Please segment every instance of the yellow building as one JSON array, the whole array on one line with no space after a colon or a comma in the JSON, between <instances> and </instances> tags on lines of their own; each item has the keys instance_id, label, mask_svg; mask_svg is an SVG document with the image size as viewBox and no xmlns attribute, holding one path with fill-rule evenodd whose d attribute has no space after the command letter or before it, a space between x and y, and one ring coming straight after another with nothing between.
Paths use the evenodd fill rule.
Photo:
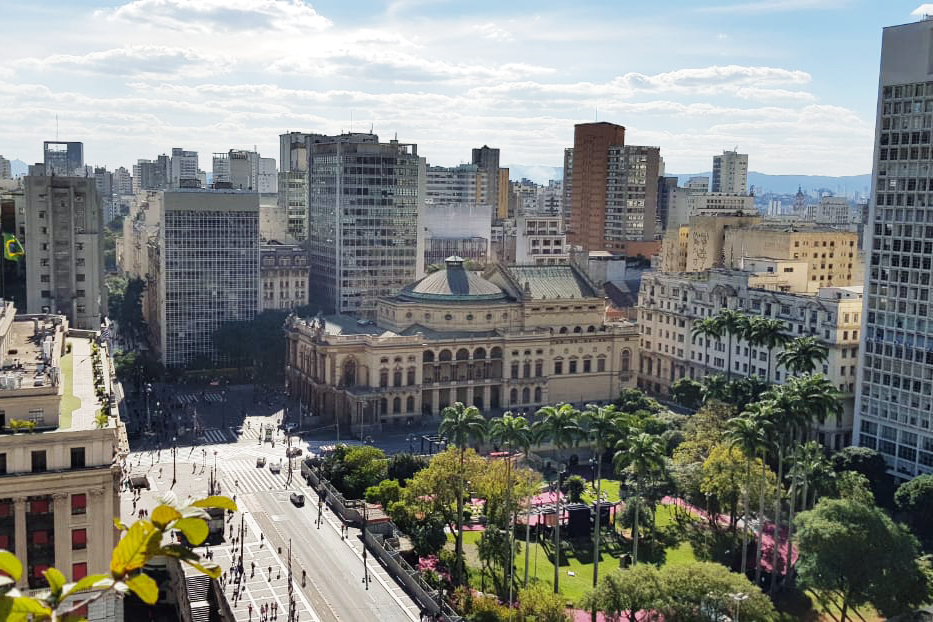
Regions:
<instances>
[{"instance_id":1,"label":"yellow building","mask_svg":"<svg viewBox=\"0 0 933 622\"><path fill-rule=\"evenodd\" d=\"M290 391L313 416L359 433L424 416L433 416L456 401L475 405L487 415L509 410L531 413L542 405L563 402L580 403L615 399L622 388L634 386L632 366L637 356L638 335L632 323L607 324L604 320L605 303L602 292L575 265L541 266L493 266L482 275L464 270L462 258L450 257L445 268L403 288L398 295L378 300L375 321L363 321L347 316L303 320L293 316L287 324L287 369Z\"/></svg>"}]
</instances>

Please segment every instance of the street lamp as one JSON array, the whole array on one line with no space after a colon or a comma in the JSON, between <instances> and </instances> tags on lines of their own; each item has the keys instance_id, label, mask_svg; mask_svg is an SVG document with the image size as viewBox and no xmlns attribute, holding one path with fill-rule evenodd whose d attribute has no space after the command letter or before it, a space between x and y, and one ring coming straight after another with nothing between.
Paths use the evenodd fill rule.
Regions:
<instances>
[{"instance_id":1,"label":"street lamp","mask_svg":"<svg viewBox=\"0 0 933 622\"><path fill-rule=\"evenodd\" d=\"M177 479L177 469L176 471L177 463L176 459L177 451L176 442L176 438L174 435L172 438L172 447L173 469L173 478L171 488L173 488L176 483Z\"/></svg>"},{"instance_id":2,"label":"street lamp","mask_svg":"<svg viewBox=\"0 0 933 622\"><path fill-rule=\"evenodd\" d=\"M735 593L730 593L726 594L735 602L733 621L735 622L739 622L739 612L741 603L748 599L750 595L740 592Z\"/></svg>"}]
</instances>

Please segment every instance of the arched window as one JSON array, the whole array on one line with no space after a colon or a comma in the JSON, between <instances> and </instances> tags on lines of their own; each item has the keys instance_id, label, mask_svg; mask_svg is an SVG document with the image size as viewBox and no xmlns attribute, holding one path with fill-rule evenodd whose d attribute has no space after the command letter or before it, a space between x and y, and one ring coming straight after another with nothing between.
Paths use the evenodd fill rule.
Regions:
<instances>
[{"instance_id":1,"label":"arched window","mask_svg":"<svg viewBox=\"0 0 933 622\"><path fill-rule=\"evenodd\" d=\"M530 391L528 387L526 387L522 389L522 404L526 404L530 402Z\"/></svg>"},{"instance_id":2,"label":"arched window","mask_svg":"<svg viewBox=\"0 0 933 622\"><path fill-rule=\"evenodd\" d=\"M580 326L576 326L575 328L574 326L573 332L574 334L578 334L582 332L582 330Z\"/></svg>"},{"instance_id":3,"label":"arched window","mask_svg":"<svg viewBox=\"0 0 933 622\"><path fill-rule=\"evenodd\" d=\"M406 384L410 386L415 384L416 378L416 371L414 367L409 367L407 373Z\"/></svg>"},{"instance_id":4,"label":"arched window","mask_svg":"<svg viewBox=\"0 0 933 622\"><path fill-rule=\"evenodd\" d=\"M380 374L379 379L379 386L384 388L388 386L388 373L389 373L387 369L383 369L378 373Z\"/></svg>"},{"instance_id":5,"label":"arched window","mask_svg":"<svg viewBox=\"0 0 933 622\"><path fill-rule=\"evenodd\" d=\"M402 385L402 369L395 369L393 373L393 386L398 387Z\"/></svg>"},{"instance_id":6,"label":"arched window","mask_svg":"<svg viewBox=\"0 0 933 622\"><path fill-rule=\"evenodd\" d=\"M543 377L543 362L542 360L539 360L535 361L535 377Z\"/></svg>"},{"instance_id":7,"label":"arched window","mask_svg":"<svg viewBox=\"0 0 933 622\"><path fill-rule=\"evenodd\" d=\"M393 400L393 414L397 414L401 412L401 398L396 396Z\"/></svg>"},{"instance_id":8,"label":"arched window","mask_svg":"<svg viewBox=\"0 0 933 622\"><path fill-rule=\"evenodd\" d=\"M452 358L452 354L450 350L445 349L440 352L438 359L440 361L450 361Z\"/></svg>"},{"instance_id":9,"label":"arched window","mask_svg":"<svg viewBox=\"0 0 933 622\"><path fill-rule=\"evenodd\" d=\"M593 325L589 325L587 329L587 333L593 333L597 330L596 329Z\"/></svg>"},{"instance_id":10,"label":"arched window","mask_svg":"<svg viewBox=\"0 0 933 622\"><path fill-rule=\"evenodd\" d=\"M531 362L529 361L525 361L523 367L523 378L527 378L531 377Z\"/></svg>"},{"instance_id":11,"label":"arched window","mask_svg":"<svg viewBox=\"0 0 933 622\"><path fill-rule=\"evenodd\" d=\"M356 382L356 364L355 360L351 358L344 363L343 370L343 382L344 386L355 386Z\"/></svg>"},{"instance_id":12,"label":"arched window","mask_svg":"<svg viewBox=\"0 0 933 622\"><path fill-rule=\"evenodd\" d=\"M497 347L493 347L491 351L491 353L490 357L493 359L501 359L502 357L502 352L501 348Z\"/></svg>"},{"instance_id":13,"label":"arched window","mask_svg":"<svg viewBox=\"0 0 933 622\"><path fill-rule=\"evenodd\" d=\"M630 371L631 359L631 354L630 350L626 349L621 352L621 371Z\"/></svg>"},{"instance_id":14,"label":"arched window","mask_svg":"<svg viewBox=\"0 0 933 622\"><path fill-rule=\"evenodd\" d=\"M534 402L539 404L542 400L542 390L539 386L534 389Z\"/></svg>"},{"instance_id":15,"label":"arched window","mask_svg":"<svg viewBox=\"0 0 933 622\"><path fill-rule=\"evenodd\" d=\"M413 413L415 409L415 400L413 396L409 396L406 401L406 412L411 413Z\"/></svg>"},{"instance_id":16,"label":"arched window","mask_svg":"<svg viewBox=\"0 0 933 622\"><path fill-rule=\"evenodd\" d=\"M516 379L519 377L519 363L514 361L511 365L511 378Z\"/></svg>"},{"instance_id":17,"label":"arched window","mask_svg":"<svg viewBox=\"0 0 933 622\"><path fill-rule=\"evenodd\" d=\"M510 404L512 404L513 405L517 403L518 399L518 394L517 389L513 388L512 388L510 392Z\"/></svg>"},{"instance_id":18,"label":"arched window","mask_svg":"<svg viewBox=\"0 0 933 622\"><path fill-rule=\"evenodd\" d=\"M457 351L456 356L456 360L460 361L463 360L468 360L470 357L469 352L466 348L462 348Z\"/></svg>"},{"instance_id":19,"label":"arched window","mask_svg":"<svg viewBox=\"0 0 933 622\"><path fill-rule=\"evenodd\" d=\"M384 415L387 414L388 407L388 403L386 398L381 398L380 401L380 414Z\"/></svg>"},{"instance_id":20,"label":"arched window","mask_svg":"<svg viewBox=\"0 0 933 622\"><path fill-rule=\"evenodd\" d=\"M567 327L561 327L559 331L559 334L567 334L568 330Z\"/></svg>"},{"instance_id":21,"label":"arched window","mask_svg":"<svg viewBox=\"0 0 933 622\"><path fill-rule=\"evenodd\" d=\"M597 372L605 372L605 368L606 360L604 356L600 356L597 360Z\"/></svg>"},{"instance_id":22,"label":"arched window","mask_svg":"<svg viewBox=\"0 0 933 622\"><path fill-rule=\"evenodd\" d=\"M481 347L476 349L473 354L473 357L475 360L484 359L486 358L486 351L485 349Z\"/></svg>"},{"instance_id":23,"label":"arched window","mask_svg":"<svg viewBox=\"0 0 933 622\"><path fill-rule=\"evenodd\" d=\"M423 354L423 362L425 363L434 362L435 359L433 351L425 351Z\"/></svg>"}]
</instances>

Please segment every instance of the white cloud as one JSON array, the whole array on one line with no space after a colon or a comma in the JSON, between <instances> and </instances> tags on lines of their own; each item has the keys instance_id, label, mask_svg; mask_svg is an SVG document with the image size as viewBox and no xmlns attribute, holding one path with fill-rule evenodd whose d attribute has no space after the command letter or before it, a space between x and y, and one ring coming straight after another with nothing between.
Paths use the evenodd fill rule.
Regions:
<instances>
[{"instance_id":1,"label":"white cloud","mask_svg":"<svg viewBox=\"0 0 933 622\"><path fill-rule=\"evenodd\" d=\"M765 13L810 10L828 10L841 8L850 4L852 0L761 0L759 1L741 2L736 4L720 5L698 8L697 12L716 13Z\"/></svg>"},{"instance_id":2,"label":"white cloud","mask_svg":"<svg viewBox=\"0 0 933 622\"><path fill-rule=\"evenodd\" d=\"M494 23L492 22L474 26L473 30L477 32L479 36L485 39L490 39L505 42L514 40L512 33Z\"/></svg>"},{"instance_id":3,"label":"white cloud","mask_svg":"<svg viewBox=\"0 0 933 622\"><path fill-rule=\"evenodd\" d=\"M911 12L910 16L919 17L923 17L929 15L933 15L933 3L926 3L919 6Z\"/></svg>"},{"instance_id":4,"label":"white cloud","mask_svg":"<svg viewBox=\"0 0 933 622\"><path fill-rule=\"evenodd\" d=\"M189 77L204 77L228 72L234 63L233 59L217 56L204 54L193 49L152 45L136 45L94 52L82 55L55 54L44 58L27 58L16 61L17 65L32 70L52 70L155 79L165 79Z\"/></svg>"},{"instance_id":5,"label":"white cloud","mask_svg":"<svg viewBox=\"0 0 933 622\"><path fill-rule=\"evenodd\" d=\"M251 32L273 30L280 30L296 32L320 31L330 27L333 22L319 14L310 5L301 0L133 0L114 9L104 9L96 11L96 15L111 19L127 21L137 24L147 24L185 31L214 32L218 30Z\"/></svg>"}]
</instances>

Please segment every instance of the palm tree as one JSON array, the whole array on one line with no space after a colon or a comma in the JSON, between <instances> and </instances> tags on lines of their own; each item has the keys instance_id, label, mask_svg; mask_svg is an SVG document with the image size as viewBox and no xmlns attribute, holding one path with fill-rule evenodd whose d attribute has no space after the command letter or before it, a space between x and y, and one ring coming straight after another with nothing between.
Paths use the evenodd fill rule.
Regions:
<instances>
[{"instance_id":1,"label":"palm tree","mask_svg":"<svg viewBox=\"0 0 933 622\"><path fill-rule=\"evenodd\" d=\"M559 460L563 457L563 450L573 445L582 435L583 431L579 424L580 414L571 404L563 403L556 406L548 406L540 408L535 415L542 418L534 424L535 434L539 443L548 438L557 447ZM559 593L560 535L560 522L561 518L560 491L558 487L556 509L557 515L554 532L555 551L554 572L554 592Z\"/></svg>"},{"instance_id":2,"label":"palm tree","mask_svg":"<svg viewBox=\"0 0 933 622\"><path fill-rule=\"evenodd\" d=\"M818 364L825 363L828 357L828 350L813 337L803 337L796 339L785 345L783 351L778 354L777 361L788 370L796 374L814 373Z\"/></svg>"},{"instance_id":3,"label":"palm tree","mask_svg":"<svg viewBox=\"0 0 933 622\"><path fill-rule=\"evenodd\" d=\"M762 469L759 496L758 523L756 551L755 585L760 585L760 581L762 569L763 539L763 533L765 517L764 512L767 476L767 465L766 461L768 450L774 448L776 444L774 420L779 411L773 401L765 400L748 405L743 414L752 419L760 426L763 443L759 448L762 454Z\"/></svg>"},{"instance_id":4,"label":"palm tree","mask_svg":"<svg viewBox=\"0 0 933 622\"><path fill-rule=\"evenodd\" d=\"M633 564L637 564L638 558L638 532L639 506L644 495L644 482L650 476L663 472L665 467L664 456L664 448L659 438L647 433L641 432L618 442L613 461L617 471L628 467L635 479L636 504L634 510L633 533Z\"/></svg>"},{"instance_id":5,"label":"palm tree","mask_svg":"<svg viewBox=\"0 0 933 622\"><path fill-rule=\"evenodd\" d=\"M102 429L108 427L109 423L109 418L104 409L99 409L95 415L94 419L95 427L98 429Z\"/></svg>"},{"instance_id":6,"label":"palm tree","mask_svg":"<svg viewBox=\"0 0 933 622\"><path fill-rule=\"evenodd\" d=\"M490 438L496 442L504 445L508 448L506 478L506 508L510 548L510 561L509 568L505 571L504 580L509 586L509 606L512 606L512 575L514 568L514 521L511 506L511 474L512 450L517 448L527 453L532 441L532 431L527 419L522 416L517 416L508 411L501 416L490 421L489 434Z\"/></svg>"},{"instance_id":7,"label":"palm tree","mask_svg":"<svg viewBox=\"0 0 933 622\"><path fill-rule=\"evenodd\" d=\"M783 347L786 344L792 339L785 333L786 327L784 322L778 319L763 317L755 317L751 323L750 330L754 342L757 347L766 347L768 351L767 371L766 380L770 385L771 381L771 374L773 354L774 349L779 346Z\"/></svg>"},{"instance_id":8,"label":"palm tree","mask_svg":"<svg viewBox=\"0 0 933 622\"><path fill-rule=\"evenodd\" d=\"M705 376L702 380L702 387L701 392L703 404L712 399L725 402L729 399L730 391L730 384L726 377L718 373Z\"/></svg>"},{"instance_id":9,"label":"palm tree","mask_svg":"<svg viewBox=\"0 0 933 622\"><path fill-rule=\"evenodd\" d=\"M444 436L459 449L459 474L457 496L457 522L458 528L456 540L456 572L458 580L463 579L463 521L464 465L465 453L468 443L472 440L484 440L487 430L487 422L478 409L474 406L465 407L462 402L457 402L453 405L445 408L441 411L442 420L439 427L439 433Z\"/></svg>"},{"instance_id":10,"label":"palm tree","mask_svg":"<svg viewBox=\"0 0 933 622\"><path fill-rule=\"evenodd\" d=\"M708 351L709 340L712 338L721 338L722 332L720 327L712 316L707 318L699 319L695 321L691 330L692 337L695 342L698 336L702 339L704 347L704 369L708 372L709 368Z\"/></svg>"},{"instance_id":11,"label":"palm tree","mask_svg":"<svg viewBox=\"0 0 933 622\"><path fill-rule=\"evenodd\" d=\"M742 416L736 417L728 420L726 435L732 447L737 447L744 455L746 460L745 487L743 498L744 513L742 547L741 574L745 576L747 565L747 552L749 505L749 501L752 479L751 467L758 454L767 445L766 432L761 421L748 412L743 412ZM762 517L759 513L759 524Z\"/></svg>"},{"instance_id":12,"label":"palm tree","mask_svg":"<svg viewBox=\"0 0 933 622\"><path fill-rule=\"evenodd\" d=\"M731 309L721 309L717 315L712 318L722 334L728 335L727 370L727 378L731 378L732 340L734 336L740 339L745 335L749 319L745 314L739 311Z\"/></svg>"},{"instance_id":13,"label":"palm tree","mask_svg":"<svg viewBox=\"0 0 933 622\"><path fill-rule=\"evenodd\" d=\"M593 587L597 587L600 556L599 540L600 530L601 474L603 457L610 443L618 438L623 433L622 414L617 411L614 405L602 407L590 403L583 415L584 427L591 441L595 442L596 480L596 508L594 528L594 554Z\"/></svg>"}]
</instances>

